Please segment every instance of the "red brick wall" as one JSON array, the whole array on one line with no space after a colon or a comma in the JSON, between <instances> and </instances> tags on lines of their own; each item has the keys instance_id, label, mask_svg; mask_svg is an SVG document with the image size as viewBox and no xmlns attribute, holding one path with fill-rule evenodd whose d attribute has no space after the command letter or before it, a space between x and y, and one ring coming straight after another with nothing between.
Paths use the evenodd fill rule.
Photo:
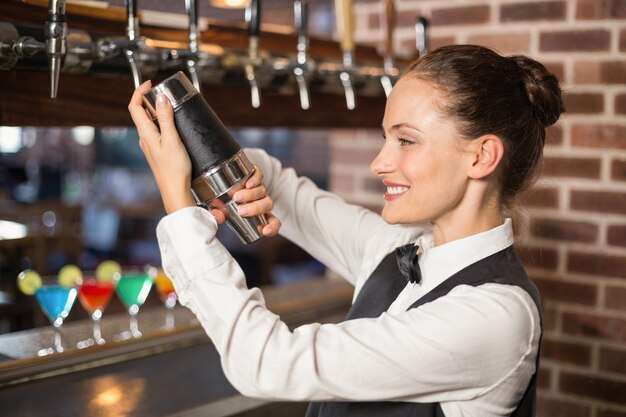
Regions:
<instances>
[{"instance_id":1,"label":"red brick wall","mask_svg":"<svg viewBox=\"0 0 626 417\"><path fill-rule=\"evenodd\" d=\"M399 12L395 43L399 55L411 56L415 49L413 24L418 13L431 20L431 49L450 43L476 43L491 47L505 54L522 53L544 62L560 79L564 87L567 111L558 124L550 129L543 177L535 187L523 196L521 207L525 212L528 231L520 246L528 270L542 292L545 312L545 334L542 355L538 415L548 417L607 417L626 416L626 0L525 1L521 0L396 0ZM381 144L380 131L344 131L331 132L331 188L349 200L377 208L382 204L381 183L370 174L368 166ZM380 8L379 1L357 2L357 41L380 46L382 39L378 15Z\"/></svg>"}]
</instances>

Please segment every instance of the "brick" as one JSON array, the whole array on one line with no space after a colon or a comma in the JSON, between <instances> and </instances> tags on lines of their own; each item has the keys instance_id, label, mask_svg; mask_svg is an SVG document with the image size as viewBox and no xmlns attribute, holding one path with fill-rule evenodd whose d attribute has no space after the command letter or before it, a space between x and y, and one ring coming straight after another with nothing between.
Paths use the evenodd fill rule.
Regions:
<instances>
[{"instance_id":1,"label":"brick","mask_svg":"<svg viewBox=\"0 0 626 417\"><path fill-rule=\"evenodd\" d=\"M546 1L544 2L538 2L518 3L502 5L500 11L500 22L536 21L545 20L554 21L565 20L565 3L562 1Z\"/></svg>"},{"instance_id":2,"label":"brick","mask_svg":"<svg viewBox=\"0 0 626 417\"><path fill-rule=\"evenodd\" d=\"M368 16L368 29L372 31L376 31L381 29L381 23L380 14L378 13L370 13Z\"/></svg>"},{"instance_id":3,"label":"brick","mask_svg":"<svg viewBox=\"0 0 626 417\"><path fill-rule=\"evenodd\" d=\"M597 84L601 83L601 63L593 61L575 61L574 64L574 72L573 70L574 77L574 81L579 84Z\"/></svg>"},{"instance_id":4,"label":"brick","mask_svg":"<svg viewBox=\"0 0 626 417\"><path fill-rule=\"evenodd\" d=\"M441 47L458 43L455 37L446 36L434 37L434 36L429 38L429 50L434 50ZM414 45L415 47L415 42Z\"/></svg>"},{"instance_id":5,"label":"brick","mask_svg":"<svg viewBox=\"0 0 626 417\"><path fill-rule=\"evenodd\" d=\"M570 207L575 210L600 212L605 213L623 214L626 209L626 193L602 191L580 191L572 190L570 198Z\"/></svg>"},{"instance_id":6,"label":"brick","mask_svg":"<svg viewBox=\"0 0 626 417\"><path fill-rule=\"evenodd\" d=\"M596 285L571 282L542 277L533 277L533 281L537 286L540 292L542 299L546 301L552 301L586 305L592 306L596 304L597 294L598 289Z\"/></svg>"},{"instance_id":7,"label":"brick","mask_svg":"<svg viewBox=\"0 0 626 417\"><path fill-rule=\"evenodd\" d=\"M350 192L354 190L355 186L354 181L354 177L350 175L346 175L332 174L330 182L330 190L334 192Z\"/></svg>"},{"instance_id":8,"label":"brick","mask_svg":"<svg viewBox=\"0 0 626 417\"><path fill-rule=\"evenodd\" d=\"M373 192L382 195L386 191L386 187L385 186L380 179L368 178L364 180L364 190L369 192Z\"/></svg>"},{"instance_id":9,"label":"brick","mask_svg":"<svg viewBox=\"0 0 626 417\"><path fill-rule=\"evenodd\" d=\"M558 80L562 82L564 80L565 76L564 64L561 60L561 62L542 62L548 71L558 78Z\"/></svg>"},{"instance_id":10,"label":"brick","mask_svg":"<svg viewBox=\"0 0 626 417\"><path fill-rule=\"evenodd\" d=\"M577 0L576 11L576 18L580 20L616 19L626 18L626 0Z\"/></svg>"},{"instance_id":11,"label":"brick","mask_svg":"<svg viewBox=\"0 0 626 417\"><path fill-rule=\"evenodd\" d=\"M599 51L609 51L610 47L610 30L596 30L560 31L558 32L546 32L540 33L540 39L539 41L540 51L547 52L567 52L586 51L590 52Z\"/></svg>"},{"instance_id":12,"label":"brick","mask_svg":"<svg viewBox=\"0 0 626 417\"><path fill-rule=\"evenodd\" d=\"M604 112L604 98L602 93L567 93L563 96L566 112L569 114L595 114Z\"/></svg>"},{"instance_id":13,"label":"brick","mask_svg":"<svg viewBox=\"0 0 626 417\"><path fill-rule=\"evenodd\" d=\"M626 114L626 94L622 93L623 94L617 94L615 97L614 109L616 114Z\"/></svg>"},{"instance_id":14,"label":"brick","mask_svg":"<svg viewBox=\"0 0 626 417\"><path fill-rule=\"evenodd\" d=\"M587 344L565 342L552 339L548 337L544 337L542 341L541 354L543 358L576 365L585 366L591 366L591 346Z\"/></svg>"},{"instance_id":15,"label":"brick","mask_svg":"<svg viewBox=\"0 0 626 417\"><path fill-rule=\"evenodd\" d=\"M614 403L621 404L626 396L626 382L599 376L594 376L577 374L565 371L561 371L559 387L561 391L565 393L588 397Z\"/></svg>"},{"instance_id":16,"label":"brick","mask_svg":"<svg viewBox=\"0 0 626 417\"><path fill-rule=\"evenodd\" d=\"M502 54L526 54L529 52L530 44L530 34L526 33L519 33L517 34L478 35L471 36L467 39L469 44L476 44L490 48Z\"/></svg>"},{"instance_id":17,"label":"brick","mask_svg":"<svg viewBox=\"0 0 626 417\"><path fill-rule=\"evenodd\" d=\"M626 126L606 124L600 125L574 125L571 132L572 144L576 146L602 148L609 148L626 149Z\"/></svg>"},{"instance_id":18,"label":"brick","mask_svg":"<svg viewBox=\"0 0 626 417\"><path fill-rule=\"evenodd\" d=\"M545 398L537 397L537 417L588 417L592 414L589 405L563 399Z\"/></svg>"},{"instance_id":19,"label":"brick","mask_svg":"<svg viewBox=\"0 0 626 417\"><path fill-rule=\"evenodd\" d=\"M606 62L603 62L600 64L601 78L604 83L613 84L626 84L626 61L610 61Z\"/></svg>"},{"instance_id":20,"label":"brick","mask_svg":"<svg viewBox=\"0 0 626 417\"><path fill-rule=\"evenodd\" d=\"M540 370L538 374L537 381L537 387L539 388L548 389L551 385L552 377L553 373L551 369L544 367L540 367Z\"/></svg>"},{"instance_id":21,"label":"brick","mask_svg":"<svg viewBox=\"0 0 626 417\"><path fill-rule=\"evenodd\" d=\"M626 160L621 160L613 160L611 164L611 179L615 181L626 181Z\"/></svg>"},{"instance_id":22,"label":"brick","mask_svg":"<svg viewBox=\"0 0 626 417\"><path fill-rule=\"evenodd\" d=\"M559 208L559 193L557 188L532 187L521 194L519 199L522 205L525 206L541 208Z\"/></svg>"},{"instance_id":23,"label":"brick","mask_svg":"<svg viewBox=\"0 0 626 417\"><path fill-rule=\"evenodd\" d=\"M554 125L546 128L546 145L554 146L563 143L563 130L562 126L558 125Z\"/></svg>"},{"instance_id":24,"label":"brick","mask_svg":"<svg viewBox=\"0 0 626 417\"><path fill-rule=\"evenodd\" d=\"M554 219L538 218L532 219L530 228L533 235L537 237L556 240L583 242L592 243L596 242L598 235L598 226L592 223Z\"/></svg>"},{"instance_id":25,"label":"brick","mask_svg":"<svg viewBox=\"0 0 626 417\"><path fill-rule=\"evenodd\" d=\"M572 335L585 336L593 338L624 342L626 341L626 319L605 316L593 314L564 312L562 319L562 325L564 333Z\"/></svg>"},{"instance_id":26,"label":"brick","mask_svg":"<svg viewBox=\"0 0 626 417\"><path fill-rule=\"evenodd\" d=\"M606 371L616 373L626 374L626 350L604 347L603 346L600 350L599 368Z\"/></svg>"},{"instance_id":27,"label":"brick","mask_svg":"<svg viewBox=\"0 0 626 417\"><path fill-rule=\"evenodd\" d=\"M623 52L624 51L626 51L626 29L622 30L621 29L619 36L619 50Z\"/></svg>"},{"instance_id":28,"label":"brick","mask_svg":"<svg viewBox=\"0 0 626 417\"><path fill-rule=\"evenodd\" d=\"M609 225L607 231L607 241L610 245L621 246L626 247L626 225Z\"/></svg>"},{"instance_id":29,"label":"brick","mask_svg":"<svg viewBox=\"0 0 626 417\"><path fill-rule=\"evenodd\" d=\"M567 271L571 272L582 273L593 275L599 275L609 277L626 278L624 271L626 271L626 256L609 255L605 255L598 253L570 251L567 258Z\"/></svg>"},{"instance_id":30,"label":"brick","mask_svg":"<svg viewBox=\"0 0 626 417\"><path fill-rule=\"evenodd\" d=\"M556 250L552 248L545 248L522 246L516 246L516 249L523 263L527 267L533 267L551 270L555 270L558 262L558 254Z\"/></svg>"},{"instance_id":31,"label":"brick","mask_svg":"<svg viewBox=\"0 0 626 417\"><path fill-rule=\"evenodd\" d=\"M331 160L333 165L346 164L353 165L355 164L360 166L363 164L369 165L377 155L379 150L377 149L346 149L333 147L331 150Z\"/></svg>"},{"instance_id":32,"label":"brick","mask_svg":"<svg viewBox=\"0 0 626 417\"><path fill-rule=\"evenodd\" d=\"M609 309L613 309L617 310L626 311L626 288L622 287L614 286L606 286L605 295L604 306Z\"/></svg>"},{"instance_id":33,"label":"brick","mask_svg":"<svg viewBox=\"0 0 626 417\"><path fill-rule=\"evenodd\" d=\"M598 158L578 158L556 157L544 157L543 176L556 177L568 177L594 179L600 179L601 160Z\"/></svg>"},{"instance_id":34,"label":"brick","mask_svg":"<svg viewBox=\"0 0 626 417\"><path fill-rule=\"evenodd\" d=\"M558 319L560 315L556 308L553 308L547 304L543 306L543 323L544 331L558 331Z\"/></svg>"},{"instance_id":35,"label":"brick","mask_svg":"<svg viewBox=\"0 0 626 417\"><path fill-rule=\"evenodd\" d=\"M458 7L454 8L436 9L432 10L431 17L431 22L433 26L457 25L476 24L488 23L490 19L490 7L485 5L480 5L476 6Z\"/></svg>"}]
</instances>

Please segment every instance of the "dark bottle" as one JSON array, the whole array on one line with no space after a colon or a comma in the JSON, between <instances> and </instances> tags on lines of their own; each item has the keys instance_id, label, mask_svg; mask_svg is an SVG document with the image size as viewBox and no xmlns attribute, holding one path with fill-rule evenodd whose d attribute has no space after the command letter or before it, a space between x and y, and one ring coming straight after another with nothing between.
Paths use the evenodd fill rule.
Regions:
<instances>
[{"instance_id":1,"label":"dark bottle","mask_svg":"<svg viewBox=\"0 0 626 417\"><path fill-rule=\"evenodd\" d=\"M232 198L233 194L244 186L246 181L253 173L255 168L248 159L238 143L228 131L206 101L184 74L179 71L151 89L143 95L144 104L152 118L156 121L156 99L158 94L164 94L170 101L174 110L174 117L177 130L192 162L192 191L198 203L221 210L226 216L226 222L244 243L251 243L261 237L260 226L267 224L265 216L241 217L238 212L238 204Z\"/></svg>"}]
</instances>

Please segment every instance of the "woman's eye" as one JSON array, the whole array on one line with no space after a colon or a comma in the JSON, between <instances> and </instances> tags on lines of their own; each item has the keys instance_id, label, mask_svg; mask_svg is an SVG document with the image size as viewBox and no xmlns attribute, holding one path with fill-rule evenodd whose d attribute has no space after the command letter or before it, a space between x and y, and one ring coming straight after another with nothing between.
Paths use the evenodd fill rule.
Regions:
<instances>
[{"instance_id":1,"label":"woman's eye","mask_svg":"<svg viewBox=\"0 0 626 417\"><path fill-rule=\"evenodd\" d=\"M402 138L398 138L398 142L399 142L401 146L405 146L414 144L414 141L407 139Z\"/></svg>"}]
</instances>

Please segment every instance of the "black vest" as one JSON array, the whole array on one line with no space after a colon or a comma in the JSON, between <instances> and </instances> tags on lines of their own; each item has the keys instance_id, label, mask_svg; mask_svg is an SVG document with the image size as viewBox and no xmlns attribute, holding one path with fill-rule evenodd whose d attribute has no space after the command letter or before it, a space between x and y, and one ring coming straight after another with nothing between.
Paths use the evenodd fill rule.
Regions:
<instances>
[{"instance_id":1,"label":"black vest","mask_svg":"<svg viewBox=\"0 0 626 417\"><path fill-rule=\"evenodd\" d=\"M538 290L528 277L517 255L511 246L461 270L446 280L412 304L409 309L431 302L447 294L458 285L478 286L487 283L496 283L519 286L527 292L535 303L542 318L541 304ZM366 282L348 313L347 319L366 318L376 318L386 311L406 285L406 280L399 272L394 251L384 258ZM376 402L322 402L310 404L305 417L445 417L439 403ZM535 402L536 378L539 367L539 353L538 351L535 373L532 377L521 401L511 417L530 417L535 415Z\"/></svg>"}]
</instances>

